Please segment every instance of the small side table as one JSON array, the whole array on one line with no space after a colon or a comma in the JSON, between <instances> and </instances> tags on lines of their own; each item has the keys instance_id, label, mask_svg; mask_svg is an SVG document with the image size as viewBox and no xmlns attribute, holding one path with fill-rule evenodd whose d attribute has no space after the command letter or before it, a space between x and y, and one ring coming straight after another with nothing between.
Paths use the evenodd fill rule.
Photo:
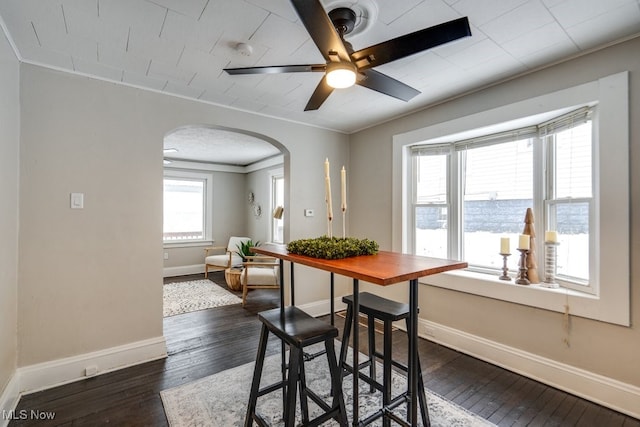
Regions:
<instances>
[{"instance_id":1,"label":"small side table","mask_svg":"<svg viewBox=\"0 0 640 427\"><path fill-rule=\"evenodd\" d=\"M242 272L243 274L243 269L233 268L229 268L225 270L225 280L228 286L231 290L238 291L242 290L241 278Z\"/></svg>"}]
</instances>

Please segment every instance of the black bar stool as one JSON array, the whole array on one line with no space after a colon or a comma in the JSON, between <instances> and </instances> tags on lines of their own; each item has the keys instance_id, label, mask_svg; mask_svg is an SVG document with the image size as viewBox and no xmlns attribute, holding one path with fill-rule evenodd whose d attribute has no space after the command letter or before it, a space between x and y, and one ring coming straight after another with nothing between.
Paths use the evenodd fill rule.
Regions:
<instances>
[{"instance_id":1,"label":"black bar stool","mask_svg":"<svg viewBox=\"0 0 640 427\"><path fill-rule=\"evenodd\" d=\"M410 310L409 305L390 300L367 292L359 293L359 311L367 316L368 342L368 355L367 360L361 363L357 370L359 377L370 385L370 390L373 394L376 388L382 392L383 402L383 408L362 420L362 425L368 424L383 416L383 427L390 426L391 419L404 425L408 425L391 412L395 408L405 402L408 391L392 399L391 392L391 374L393 365L407 373L407 366L392 359L392 322L405 319L407 329L410 333L410 324L409 320ZM347 306L340 356L340 365L347 375L354 372L353 367L346 363L346 358L352 326L354 321L353 304L353 295L343 296L342 300ZM426 398L419 359L418 360L418 398L421 411L423 426L430 426ZM383 321L383 349L382 353L376 350L375 335L375 319ZM382 384L376 380L376 358L382 360L383 368ZM369 374L367 375L360 371L369 366Z\"/></svg>"},{"instance_id":2,"label":"black bar stool","mask_svg":"<svg viewBox=\"0 0 640 427\"><path fill-rule=\"evenodd\" d=\"M333 340L338 336L338 329L327 323L311 316L294 306L288 306L282 310L278 308L259 313L258 318L263 323L245 421L245 427L252 426L254 421L261 426L267 426L266 421L255 411L258 397L280 389L284 390L284 417L285 426L294 426L298 382L300 386L300 395L303 426L317 426L332 418L344 427L348 425L341 385L341 371L337 363ZM306 387L303 349L307 346L324 341L331 379L331 390L334 391L330 406L314 392ZM287 379L260 389L260 385L269 332L271 332L290 347ZM326 412L309 421L307 398L310 398Z\"/></svg>"}]
</instances>

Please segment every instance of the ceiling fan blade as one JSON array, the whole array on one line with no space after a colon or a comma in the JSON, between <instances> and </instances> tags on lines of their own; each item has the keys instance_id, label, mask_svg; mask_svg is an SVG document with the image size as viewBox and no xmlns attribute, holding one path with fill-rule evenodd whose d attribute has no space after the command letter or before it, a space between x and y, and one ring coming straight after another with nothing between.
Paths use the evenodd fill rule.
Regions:
<instances>
[{"instance_id":1,"label":"ceiling fan blade","mask_svg":"<svg viewBox=\"0 0 640 427\"><path fill-rule=\"evenodd\" d=\"M414 97L421 93L421 92L399 81L377 71L371 69L367 70L361 70L359 71L367 77L356 82L359 85L396 98L404 101L408 101Z\"/></svg>"},{"instance_id":2,"label":"ceiling fan blade","mask_svg":"<svg viewBox=\"0 0 640 427\"><path fill-rule=\"evenodd\" d=\"M317 86L315 90L307 104L304 111L315 110L319 109L319 108L333 91L335 89L327 84L326 80L326 76L323 77Z\"/></svg>"},{"instance_id":3,"label":"ceiling fan blade","mask_svg":"<svg viewBox=\"0 0 640 427\"><path fill-rule=\"evenodd\" d=\"M330 52L337 54L341 61L350 62L351 60L348 52L343 43L343 42L319 0L291 0L291 2L308 32L325 59L331 62Z\"/></svg>"},{"instance_id":4,"label":"ceiling fan blade","mask_svg":"<svg viewBox=\"0 0 640 427\"><path fill-rule=\"evenodd\" d=\"M326 64L310 64L308 65L295 65L273 66L265 66L241 68L228 68L224 69L229 75L252 74L264 74L281 73L304 72L324 72L326 69Z\"/></svg>"},{"instance_id":5,"label":"ceiling fan blade","mask_svg":"<svg viewBox=\"0 0 640 427\"><path fill-rule=\"evenodd\" d=\"M465 37L471 36L468 18L464 17L408 34L362 49L351 54L351 58L359 70L364 70L415 54L428 49Z\"/></svg>"}]
</instances>

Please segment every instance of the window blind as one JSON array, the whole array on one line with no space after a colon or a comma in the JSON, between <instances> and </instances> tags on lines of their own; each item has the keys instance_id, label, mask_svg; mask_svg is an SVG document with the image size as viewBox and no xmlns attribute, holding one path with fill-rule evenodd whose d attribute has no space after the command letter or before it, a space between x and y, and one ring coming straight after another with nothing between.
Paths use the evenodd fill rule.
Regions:
<instances>
[{"instance_id":1,"label":"window blind","mask_svg":"<svg viewBox=\"0 0 640 427\"><path fill-rule=\"evenodd\" d=\"M583 124L592 119L593 107L583 107L581 108L538 125L539 132L539 136L542 137L554 134L566 130L578 125Z\"/></svg>"},{"instance_id":2,"label":"window blind","mask_svg":"<svg viewBox=\"0 0 640 427\"><path fill-rule=\"evenodd\" d=\"M456 151L463 151L473 148L483 147L507 142L546 136L562 131L591 120L593 112L593 107L586 106L539 124L502 132L451 142L435 144L425 144L413 146L411 150L413 156L429 155L450 154L452 148Z\"/></svg>"}]
</instances>

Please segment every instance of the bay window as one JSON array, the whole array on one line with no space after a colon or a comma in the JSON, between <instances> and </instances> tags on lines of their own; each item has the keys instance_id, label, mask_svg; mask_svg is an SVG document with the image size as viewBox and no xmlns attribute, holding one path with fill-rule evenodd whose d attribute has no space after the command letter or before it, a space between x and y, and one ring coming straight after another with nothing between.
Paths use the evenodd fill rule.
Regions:
<instances>
[{"instance_id":1,"label":"bay window","mask_svg":"<svg viewBox=\"0 0 640 427\"><path fill-rule=\"evenodd\" d=\"M630 326L629 101L629 72L622 72L571 87L487 109L479 109L477 105L458 105L458 116L393 136L392 249L404 252L468 260L470 269L429 276L420 282L441 288L626 326ZM513 279L517 267L516 236L524 230L524 219L528 206L534 212L535 246L539 276L544 279L544 237L546 231L558 231L557 278L560 289L515 285L513 281L500 280L500 237L511 236L511 254L507 262Z\"/></svg>"},{"instance_id":2,"label":"bay window","mask_svg":"<svg viewBox=\"0 0 640 427\"><path fill-rule=\"evenodd\" d=\"M466 260L472 271L499 273L503 260L497 254L501 237L509 237L514 254L519 234L523 233L525 213L529 207L534 212L537 250L540 275L543 279L544 262L543 241L545 230L556 230L559 236L557 280L564 285L594 292L596 282L589 274L589 262L595 251L591 219L593 187L592 156L592 108L582 108L540 124L474 138L429 145L416 145L412 147L413 227L414 254ZM517 268L517 255L511 258L511 269Z\"/></svg>"}]
</instances>

